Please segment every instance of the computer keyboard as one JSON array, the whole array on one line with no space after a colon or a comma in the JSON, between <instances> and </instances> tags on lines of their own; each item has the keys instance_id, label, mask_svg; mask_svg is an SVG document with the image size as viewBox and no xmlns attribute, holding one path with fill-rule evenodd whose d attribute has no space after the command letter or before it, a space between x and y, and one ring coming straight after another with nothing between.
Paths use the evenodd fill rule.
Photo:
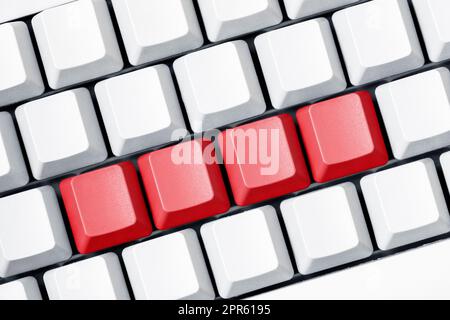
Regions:
<instances>
[{"instance_id":1,"label":"computer keyboard","mask_svg":"<svg viewBox=\"0 0 450 320\"><path fill-rule=\"evenodd\" d=\"M249 299L373 299L426 298L450 299L448 268L450 264L450 74L448 61L450 54L449 0L75 0L0 0L0 299L104 300Z\"/></svg>"}]
</instances>

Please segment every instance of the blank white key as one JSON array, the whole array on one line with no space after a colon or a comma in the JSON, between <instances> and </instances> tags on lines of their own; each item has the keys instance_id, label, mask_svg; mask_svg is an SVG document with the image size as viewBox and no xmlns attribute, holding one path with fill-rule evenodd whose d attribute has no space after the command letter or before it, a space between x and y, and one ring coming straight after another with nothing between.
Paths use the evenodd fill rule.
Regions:
<instances>
[{"instance_id":1,"label":"blank white key","mask_svg":"<svg viewBox=\"0 0 450 320\"><path fill-rule=\"evenodd\" d=\"M112 1L127 52L128 57L131 64L137 65L153 61L198 48L203 44L203 37L198 22L192 0L169 0L159 1L137 0L114 0Z\"/></svg>"},{"instance_id":2,"label":"blank white key","mask_svg":"<svg viewBox=\"0 0 450 320\"><path fill-rule=\"evenodd\" d=\"M49 9L35 16L32 21L33 27L49 84L51 88L56 89L88 80L121 70L123 63L107 6L105 0L80 0L72 3Z\"/></svg>"},{"instance_id":3,"label":"blank white key","mask_svg":"<svg viewBox=\"0 0 450 320\"><path fill-rule=\"evenodd\" d=\"M96 85L95 90L112 149L116 156L127 154L173 141L185 136L187 132L174 86L169 69L166 65L160 65L153 67L147 68L103 81Z\"/></svg>"},{"instance_id":4,"label":"blank white key","mask_svg":"<svg viewBox=\"0 0 450 320\"><path fill-rule=\"evenodd\" d=\"M0 277L7 277L33 270L59 262L67 260L71 255L71 248L68 240L55 192L49 185L0 199Z\"/></svg>"},{"instance_id":5,"label":"blank white key","mask_svg":"<svg viewBox=\"0 0 450 320\"><path fill-rule=\"evenodd\" d=\"M32 277L28 277L17 280L1 285L0 286L0 300L42 300L42 297L36 279Z\"/></svg>"},{"instance_id":6,"label":"blank white key","mask_svg":"<svg viewBox=\"0 0 450 320\"><path fill-rule=\"evenodd\" d=\"M73 1L73 0L15 0L0 0L0 23L30 15L49 8Z\"/></svg>"},{"instance_id":7,"label":"blank white key","mask_svg":"<svg viewBox=\"0 0 450 320\"><path fill-rule=\"evenodd\" d=\"M371 255L373 250L369 234L367 229L355 186L351 183L346 183L337 186L325 189L283 201L281 205L282 212L296 260L299 272L306 275L365 258Z\"/></svg>"},{"instance_id":8,"label":"blank white key","mask_svg":"<svg viewBox=\"0 0 450 320\"><path fill-rule=\"evenodd\" d=\"M44 92L44 86L27 26L24 22L15 22L1 25L0 26L0 42L1 46L0 55L0 107L40 95Z\"/></svg>"},{"instance_id":9,"label":"blank white key","mask_svg":"<svg viewBox=\"0 0 450 320\"><path fill-rule=\"evenodd\" d=\"M450 152L445 152L447 153L442 154L440 158L440 161L442 169L444 174L448 189L450 190Z\"/></svg>"},{"instance_id":10,"label":"blank white key","mask_svg":"<svg viewBox=\"0 0 450 320\"><path fill-rule=\"evenodd\" d=\"M450 269L450 239L439 242L364 264L328 275L310 280L252 297L251 299L260 300L272 300L295 299L301 300L332 299L350 299L354 300L373 299L381 300L402 299L446 299L450 299L450 279L448 270Z\"/></svg>"},{"instance_id":11,"label":"blank white key","mask_svg":"<svg viewBox=\"0 0 450 320\"><path fill-rule=\"evenodd\" d=\"M301 18L318 13L350 4L358 2L359 0L304 0L284 0L284 2L289 19L296 19Z\"/></svg>"},{"instance_id":12,"label":"blank white key","mask_svg":"<svg viewBox=\"0 0 450 320\"><path fill-rule=\"evenodd\" d=\"M324 18L319 18L266 33L257 37L255 43L273 106L278 109L288 107L344 90L347 85L328 21Z\"/></svg>"},{"instance_id":13,"label":"blank white key","mask_svg":"<svg viewBox=\"0 0 450 320\"><path fill-rule=\"evenodd\" d=\"M130 300L129 295L117 255L113 253L109 253L71 264L55 269L48 271L44 274L44 281L50 300Z\"/></svg>"},{"instance_id":14,"label":"blank white key","mask_svg":"<svg viewBox=\"0 0 450 320\"><path fill-rule=\"evenodd\" d=\"M434 62L442 61L450 58L450 21L448 17L450 14L450 2L445 0L414 0L413 2L415 10L424 38L430 60Z\"/></svg>"},{"instance_id":15,"label":"blank white key","mask_svg":"<svg viewBox=\"0 0 450 320\"><path fill-rule=\"evenodd\" d=\"M28 174L22 154L11 115L6 112L0 112L0 192L20 187L28 183L29 179Z\"/></svg>"},{"instance_id":16,"label":"blank white key","mask_svg":"<svg viewBox=\"0 0 450 320\"><path fill-rule=\"evenodd\" d=\"M439 235L450 231L450 217L434 164L431 159L425 159L364 177L361 181L361 185L378 245L381 250L388 250Z\"/></svg>"},{"instance_id":17,"label":"blank white key","mask_svg":"<svg viewBox=\"0 0 450 320\"><path fill-rule=\"evenodd\" d=\"M261 114L265 111L266 107L259 83L248 46L244 41L234 41L199 51L177 59L173 65L192 128L196 133L209 130Z\"/></svg>"},{"instance_id":18,"label":"blank white key","mask_svg":"<svg viewBox=\"0 0 450 320\"><path fill-rule=\"evenodd\" d=\"M283 19L278 0L248 0L244 1L240 0L198 0L201 12L209 40L213 42L220 41L232 37L251 32L280 23Z\"/></svg>"},{"instance_id":19,"label":"blank white key","mask_svg":"<svg viewBox=\"0 0 450 320\"><path fill-rule=\"evenodd\" d=\"M43 179L100 162L106 159L107 153L93 106L90 94L87 89L82 88L64 92L25 104L16 109L16 116L24 142L33 175L37 179Z\"/></svg>"},{"instance_id":20,"label":"blank white key","mask_svg":"<svg viewBox=\"0 0 450 320\"><path fill-rule=\"evenodd\" d=\"M294 274L274 207L266 206L202 225L201 233L214 275L220 296L224 298L230 298L291 279Z\"/></svg>"},{"instance_id":21,"label":"blank white key","mask_svg":"<svg viewBox=\"0 0 450 320\"><path fill-rule=\"evenodd\" d=\"M175 233L129 247L122 252L123 256L135 297L139 300L175 300L184 299L191 300L198 299L202 300L209 299L214 299L215 295L202 254L199 242L196 233L191 228L180 232Z\"/></svg>"},{"instance_id":22,"label":"blank white key","mask_svg":"<svg viewBox=\"0 0 450 320\"><path fill-rule=\"evenodd\" d=\"M424 64L424 60L409 8L407 0L375 0L339 11L333 15L333 21L342 50L351 82L355 85L360 85L411 70L420 67Z\"/></svg>"},{"instance_id":23,"label":"blank white key","mask_svg":"<svg viewBox=\"0 0 450 320\"><path fill-rule=\"evenodd\" d=\"M439 68L380 86L376 90L376 95L395 158L404 159L450 145L450 71L445 68Z\"/></svg>"}]
</instances>

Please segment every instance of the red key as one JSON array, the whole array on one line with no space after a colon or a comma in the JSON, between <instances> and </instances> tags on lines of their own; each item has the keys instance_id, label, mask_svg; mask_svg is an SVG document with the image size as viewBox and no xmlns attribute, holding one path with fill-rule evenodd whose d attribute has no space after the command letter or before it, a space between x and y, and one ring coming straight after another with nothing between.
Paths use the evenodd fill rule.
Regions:
<instances>
[{"instance_id":1,"label":"red key","mask_svg":"<svg viewBox=\"0 0 450 320\"><path fill-rule=\"evenodd\" d=\"M293 119L290 115L284 114L255 122L232 129L227 130L219 136L219 143L235 200L237 204L242 206L252 204L304 189L310 185L309 175L301 149Z\"/></svg>"},{"instance_id":2,"label":"red key","mask_svg":"<svg viewBox=\"0 0 450 320\"><path fill-rule=\"evenodd\" d=\"M83 254L91 253L151 235L152 228L142 192L139 183L138 176L132 163L126 162L63 180L60 185L61 194L66 208L78 251Z\"/></svg>"},{"instance_id":3,"label":"red key","mask_svg":"<svg viewBox=\"0 0 450 320\"><path fill-rule=\"evenodd\" d=\"M347 95L319 103L300 109L297 113L297 117L314 178L318 182L325 182L360 172L386 164L388 160L388 156L370 94L364 91Z\"/></svg>"},{"instance_id":4,"label":"red key","mask_svg":"<svg viewBox=\"0 0 450 320\"><path fill-rule=\"evenodd\" d=\"M138 162L150 204L155 224L158 229L167 229L186 224L228 211L230 204L219 166L215 157L214 146L210 141L202 139L182 143L178 145L147 154L139 158Z\"/></svg>"}]
</instances>

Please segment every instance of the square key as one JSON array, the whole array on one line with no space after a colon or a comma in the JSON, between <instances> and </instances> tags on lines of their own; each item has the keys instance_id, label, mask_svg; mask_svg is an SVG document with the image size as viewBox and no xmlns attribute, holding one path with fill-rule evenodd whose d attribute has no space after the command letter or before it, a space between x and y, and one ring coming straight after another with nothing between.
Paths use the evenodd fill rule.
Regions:
<instances>
[{"instance_id":1,"label":"square key","mask_svg":"<svg viewBox=\"0 0 450 320\"><path fill-rule=\"evenodd\" d=\"M358 2L360 0L284 0L284 2L288 17L292 20L306 17L315 14L333 9L349 4Z\"/></svg>"},{"instance_id":2,"label":"square key","mask_svg":"<svg viewBox=\"0 0 450 320\"><path fill-rule=\"evenodd\" d=\"M234 41L212 47L190 54L178 59L174 63L174 69L193 131L198 133L216 128L261 114L267 109L265 103L248 46L244 41Z\"/></svg>"},{"instance_id":3,"label":"square key","mask_svg":"<svg viewBox=\"0 0 450 320\"><path fill-rule=\"evenodd\" d=\"M85 87L60 93L24 104L16 109L16 116L23 139L33 175L38 180L44 179L104 161L108 157L89 91Z\"/></svg>"},{"instance_id":4,"label":"square key","mask_svg":"<svg viewBox=\"0 0 450 320\"><path fill-rule=\"evenodd\" d=\"M63 180L60 185L61 194L63 199L78 251L83 254L91 253L128 242L149 236L152 231L150 220L135 168L131 162L125 162Z\"/></svg>"},{"instance_id":5,"label":"square key","mask_svg":"<svg viewBox=\"0 0 450 320\"><path fill-rule=\"evenodd\" d=\"M31 277L27 277L17 280L13 281L0 285L0 301L9 300L15 301L20 300L43 300L39 288L38 283L35 278Z\"/></svg>"}]
</instances>

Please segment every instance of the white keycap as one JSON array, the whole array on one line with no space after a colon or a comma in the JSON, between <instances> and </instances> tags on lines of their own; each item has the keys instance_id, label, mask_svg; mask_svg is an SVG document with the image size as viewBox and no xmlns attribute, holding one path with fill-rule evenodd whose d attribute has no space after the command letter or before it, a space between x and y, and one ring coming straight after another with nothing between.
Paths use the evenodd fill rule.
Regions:
<instances>
[{"instance_id":1,"label":"white keycap","mask_svg":"<svg viewBox=\"0 0 450 320\"><path fill-rule=\"evenodd\" d=\"M117 255L113 253L108 253L103 255L67 265L59 268L48 271L44 274L44 281L50 300L130 300L129 295Z\"/></svg>"},{"instance_id":2,"label":"white keycap","mask_svg":"<svg viewBox=\"0 0 450 320\"><path fill-rule=\"evenodd\" d=\"M107 153L93 106L89 91L82 88L64 92L25 104L16 109L16 116L24 142L33 175L37 179L44 179L103 161L107 158Z\"/></svg>"},{"instance_id":3,"label":"white keycap","mask_svg":"<svg viewBox=\"0 0 450 320\"><path fill-rule=\"evenodd\" d=\"M123 63L107 6L105 0L80 0L44 11L33 18L32 23L50 87L56 89L95 78L121 70Z\"/></svg>"},{"instance_id":4,"label":"white keycap","mask_svg":"<svg viewBox=\"0 0 450 320\"><path fill-rule=\"evenodd\" d=\"M450 190L450 152L445 152L447 153L442 154L440 158L440 161L443 173L444 173L445 178L448 189Z\"/></svg>"},{"instance_id":5,"label":"white keycap","mask_svg":"<svg viewBox=\"0 0 450 320\"><path fill-rule=\"evenodd\" d=\"M439 235L450 231L450 218L434 163L430 158L415 162L367 176L361 180L361 185L378 245L381 250L388 250Z\"/></svg>"},{"instance_id":6,"label":"white keycap","mask_svg":"<svg viewBox=\"0 0 450 320\"><path fill-rule=\"evenodd\" d=\"M6 112L0 112L0 192L6 191L26 185L29 180L28 174L22 154L11 115Z\"/></svg>"},{"instance_id":7,"label":"white keycap","mask_svg":"<svg viewBox=\"0 0 450 320\"><path fill-rule=\"evenodd\" d=\"M347 85L328 21L324 17L280 29L260 35L256 38L255 43L273 106L278 109L288 107L344 90Z\"/></svg>"},{"instance_id":8,"label":"white keycap","mask_svg":"<svg viewBox=\"0 0 450 320\"><path fill-rule=\"evenodd\" d=\"M192 0L169 0L159 1L137 0L114 0L112 1L124 42L126 47L128 58L131 64L137 65L153 61L198 48L203 44L203 37L198 22Z\"/></svg>"},{"instance_id":9,"label":"white keycap","mask_svg":"<svg viewBox=\"0 0 450 320\"><path fill-rule=\"evenodd\" d=\"M0 300L42 300L42 297L36 279L32 277L28 277L17 280L1 285L0 286Z\"/></svg>"},{"instance_id":10,"label":"white keycap","mask_svg":"<svg viewBox=\"0 0 450 320\"><path fill-rule=\"evenodd\" d=\"M306 275L365 258L371 255L373 250L369 234L367 229L355 186L351 183L343 184L286 200L281 203L281 209L293 249L298 268L301 273Z\"/></svg>"},{"instance_id":11,"label":"white keycap","mask_svg":"<svg viewBox=\"0 0 450 320\"><path fill-rule=\"evenodd\" d=\"M388 77L420 67L424 64L424 60L409 8L407 0L374 0L339 11L333 15L333 21L347 67L351 83L355 85L360 85Z\"/></svg>"},{"instance_id":12,"label":"white keycap","mask_svg":"<svg viewBox=\"0 0 450 320\"><path fill-rule=\"evenodd\" d=\"M289 19L297 19L305 17L342 6L358 2L360 0L298 0L284 0L284 2Z\"/></svg>"},{"instance_id":13,"label":"white keycap","mask_svg":"<svg viewBox=\"0 0 450 320\"><path fill-rule=\"evenodd\" d=\"M450 145L450 71L445 68L439 68L380 86L376 90L376 95L395 158L404 159Z\"/></svg>"},{"instance_id":14,"label":"white keycap","mask_svg":"<svg viewBox=\"0 0 450 320\"><path fill-rule=\"evenodd\" d=\"M59 262L67 260L71 255L71 248L68 240L55 192L49 185L6 197L0 199L0 277L7 277L33 270Z\"/></svg>"},{"instance_id":15,"label":"white keycap","mask_svg":"<svg viewBox=\"0 0 450 320\"><path fill-rule=\"evenodd\" d=\"M282 300L287 299L310 300L339 300L343 299L360 300L371 299L382 300L403 299L407 300L438 299L450 299L450 279L448 271L450 267L450 240L445 240L440 242L432 244L367 263L328 275L302 282L270 292L255 296L250 299L259 300Z\"/></svg>"},{"instance_id":16,"label":"white keycap","mask_svg":"<svg viewBox=\"0 0 450 320\"><path fill-rule=\"evenodd\" d=\"M103 81L96 85L95 90L113 153L117 156L121 156L127 154L173 141L185 136L187 132L174 86L169 69L166 65L159 65L154 67L147 68Z\"/></svg>"},{"instance_id":17,"label":"white keycap","mask_svg":"<svg viewBox=\"0 0 450 320\"><path fill-rule=\"evenodd\" d=\"M215 294L208 273L196 233L191 229L185 230L142 243L126 248L122 253L128 274L136 299L141 300L180 300L178 299L196 300L215 299Z\"/></svg>"},{"instance_id":18,"label":"white keycap","mask_svg":"<svg viewBox=\"0 0 450 320\"><path fill-rule=\"evenodd\" d=\"M239 0L198 0L199 5L207 33L208 39L213 42L220 41L232 37L251 32L280 23L283 19L278 0L249 0L245 1Z\"/></svg>"},{"instance_id":19,"label":"white keycap","mask_svg":"<svg viewBox=\"0 0 450 320\"><path fill-rule=\"evenodd\" d=\"M202 225L201 232L220 296L224 298L230 298L288 280L293 277L293 271L274 207L266 206Z\"/></svg>"},{"instance_id":20,"label":"white keycap","mask_svg":"<svg viewBox=\"0 0 450 320\"><path fill-rule=\"evenodd\" d=\"M1 23L30 15L49 8L73 1L73 0L15 0L0 0L0 23Z\"/></svg>"},{"instance_id":21,"label":"white keycap","mask_svg":"<svg viewBox=\"0 0 450 320\"><path fill-rule=\"evenodd\" d=\"M450 58L450 21L448 17L450 14L450 2L445 0L414 0L413 2L416 14L423 34L429 57L432 62L439 62Z\"/></svg>"},{"instance_id":22,"label":"white keycap","mask_svg":"<svg viewBox=\"0 0 450 320\"><path fill-rule=\"evenodd\" d=\"M44 87L27 26L24 22L15 22L1 25L0 26L0 42L1 46L0 55L0 107L40 95L44 92Z\"/></svg>"},{"instance_id":23,"label":"white keycap","mask_svg":"<svg viewBox=\"0 0 450 320\"><path fill-rule=\"evenodd\" d=\"M248 46L244 41L234 41L199 51L177 59L173 65L192 128L196 133L209 130L261 114L265 111L266 107L259 83Z\"/></svg>"}]
</instances>

